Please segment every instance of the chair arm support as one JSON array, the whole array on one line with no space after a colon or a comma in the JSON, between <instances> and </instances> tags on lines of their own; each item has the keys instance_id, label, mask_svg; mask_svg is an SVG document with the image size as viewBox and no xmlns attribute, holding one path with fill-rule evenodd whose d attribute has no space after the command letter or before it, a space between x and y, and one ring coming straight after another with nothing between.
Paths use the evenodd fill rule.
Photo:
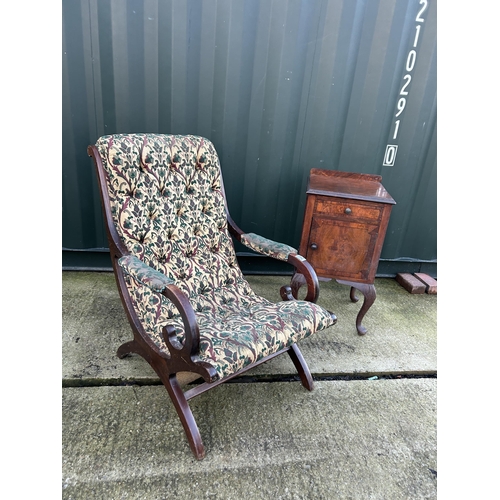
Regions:
<instances>
[{"instance_id":1,"label":"chair arm support","mask_svg":"<svg viewBox=\"0 0 500 500\"><path fill-rule=\"evenodd\" d=\"M199 354L199 346L200 338L199 329L195 313L186 295L176 286L174 281L166 276L162 273L152 268L133 255L125 255L118 260L118 264L124 272L140 283L148 287L153 291L161 294L171 301L178 310L184 323L185 341L183 346L177 341L174 328L170 326L166 327L163 332L164 340L169 350L180 351L181 356L186 356L190 358Z\"/></svg>"},{"instance_id":2,"label":"chair arm support","mask_svg":"<svg viewBox=\"0 0 500 500\"><path fill-rule=\"evenodd\" d=\"M319 283L316 272L309 262L302 256L298 254L290 254L287 261L296 268L296 275L302 275L306 281L307 287L307 293L304 300L315 303L318 299L319 295ZM295 296L298 290L294 290Z\"/></svg>"}]
</instances>

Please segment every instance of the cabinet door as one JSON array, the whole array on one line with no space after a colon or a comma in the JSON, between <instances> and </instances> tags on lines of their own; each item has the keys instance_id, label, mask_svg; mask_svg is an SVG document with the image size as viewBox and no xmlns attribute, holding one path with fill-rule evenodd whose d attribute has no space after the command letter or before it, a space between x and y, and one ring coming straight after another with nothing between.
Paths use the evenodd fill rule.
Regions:
<instances>
[{"instance_id":1,"label":"cabinet door","mask_svg":"<svg viewBox=\"0 0 500 500\"><path fill-rule=\"evenodd\" d=\"M308 240L307 259L315 269L318 276L357 281L367 281L369 276L373 256L378 234L378 223L374 224L342 221L328 217L314 216L312 222Z\"/></svg>"}]
</instances>

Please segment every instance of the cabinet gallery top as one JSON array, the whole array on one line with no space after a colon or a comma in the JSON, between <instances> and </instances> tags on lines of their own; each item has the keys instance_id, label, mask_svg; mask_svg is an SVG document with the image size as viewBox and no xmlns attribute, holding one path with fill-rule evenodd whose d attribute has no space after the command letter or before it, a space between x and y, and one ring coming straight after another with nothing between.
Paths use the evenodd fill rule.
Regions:
<instances>
[{"instance_id":1,"label":"cabinet gallery top","mask_svg":"<svg viewBox=\"0 0 500 500\"><path fill-rule=\"evenodd\" d=\"M322 195L373 201L392 204L397 204L381 183L382 177L378 175L355 173L332 170L314 169L310 171L308 187L307 193Z\"/></svg>"}]
</instances>

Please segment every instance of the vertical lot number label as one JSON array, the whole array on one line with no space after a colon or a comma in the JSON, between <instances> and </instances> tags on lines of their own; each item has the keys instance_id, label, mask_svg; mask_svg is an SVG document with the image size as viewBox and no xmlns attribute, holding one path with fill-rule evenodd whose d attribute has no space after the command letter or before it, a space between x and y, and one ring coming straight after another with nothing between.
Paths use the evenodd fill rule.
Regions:
<instances>
[{"instance_id":1,"label":"vertical lot number label","mask_svg":"<svg viewBox=\"0 0 500 500\"><path fill-rule=\"evenodd\" d=\"M420 37L420 33L422 26L425 21L423 14L426 10L428 5L428 0L420 0L419 3L421 6L415 19L415 32L412 47L407 56L405 66L405 74L403 77L403 83L400 90L394 116L395 120L391 129L391 140L396 142L400 130L401 116L405 109L409 92L409 88L412 78L412 72L415 66L417 55L417 49ZM394 166L395 163L398 146L394 144L387 144L383 161L383 166Z\"/></svg>"},{"instance_id":2,"label":"vertical lot number label","mask_svg":"<svg viewBox=\"0 0 500 500\"><path fill-rule=\"evenodd\" d=\"M394 166L398 147L397 145L388 145L387 144L383 162L383 166Z\"/></svg>"}]
</instances>

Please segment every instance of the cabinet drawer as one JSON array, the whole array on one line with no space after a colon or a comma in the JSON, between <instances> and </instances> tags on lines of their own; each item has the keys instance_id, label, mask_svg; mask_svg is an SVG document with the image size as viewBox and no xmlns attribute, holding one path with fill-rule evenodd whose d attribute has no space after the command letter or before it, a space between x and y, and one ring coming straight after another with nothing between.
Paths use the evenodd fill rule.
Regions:
<instances>
[{"instance_id":1,"label":"cabinet drawer","mask_svg":"<svg viewBox=\"0 0 500 500\"><path fill-rule=\"evenodd\" d=\"M346 221L377 221L380 219L382 210L381 206L346 199L317 196L314 211L317 214L328 215Z\"/></svg>"}]
</instances>

